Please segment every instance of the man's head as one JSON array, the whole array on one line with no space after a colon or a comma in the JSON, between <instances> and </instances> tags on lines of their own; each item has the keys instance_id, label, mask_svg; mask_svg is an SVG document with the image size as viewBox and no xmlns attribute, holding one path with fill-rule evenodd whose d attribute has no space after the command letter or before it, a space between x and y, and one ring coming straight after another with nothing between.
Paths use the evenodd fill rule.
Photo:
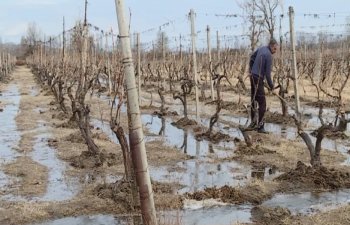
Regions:
<instances>
[{"instance_id":1,"label":"man's head","mask_svg":"<svg viewBox=\"0 0 350 225\"><path fill-rule=\"evenodd\" d=\"M269 42L269 47L270 49L272 54L276 53L278 48L278 42L273 38L271 38Z\"/></svg>"}]
</instances>

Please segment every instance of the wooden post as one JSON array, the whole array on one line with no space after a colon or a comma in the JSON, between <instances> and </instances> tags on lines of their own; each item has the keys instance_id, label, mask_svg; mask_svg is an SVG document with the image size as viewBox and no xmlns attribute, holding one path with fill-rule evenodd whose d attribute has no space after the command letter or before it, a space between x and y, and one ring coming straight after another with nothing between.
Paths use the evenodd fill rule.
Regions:
<instances>
[{"instance_id":1,"label":"wooden post","mask_svg":"<svg viewBox=\"0 0 350 225\"><path fill-rule=\"evenodd\" d=\"M207 46L208 54L209 66L208 70L209 69L208 73L209 73L210 84L211 92L211 98L213 102L215 99L214 92L214 88L213 81L211 73L212 73L212 61L211 52L210 29L209 24L207 27Z\"/></svg>"},{"instance_id":2,"label":"wooden post","mask_svg":"<svg viewBox=\"0 0 350 225\"><path fill-rule=\"evenodd\" d=\"M300 105L298 87L298 75L296 57L295 46L295 42L294 23L294 10L292 6L290 6L289 9L290 29L290 36L292 51L292 69L294 81L294 90L296 109L295 108L296 113L296 117L297 115L300 119Z\"/></svg>"},{"instance_id":3,"label":"wooden post","mask_svg":"<svg viewBox=\"0 0 350 225\"><path fill-rule=\"evenodd\" d=\"M196 119L199 120L199 100L198 89L197 70L196 50L196 38L194 22L194 12L192 8L190 12L191 25L191 29L192 45L192 51L193 65L193 69L195 85L195 89L196 107Z\"/></svg>"},{"instance_id":4,"label":"wooden post","mask_svg":"<svg viewBox=\"0 0 350 225\"><path fill-rule=\"evenodd\" d=\"M141 105L141 56L140 39L140 33L135 34L137 35L137 66L138 82L138 91L139 101L139 105Z\"/></svg>"},{"instance_id":5,"label":"wooden post","mask_svg":"<svg viewBox=\"0 0 350 225\"><path fill-rule=\"evenodd\" d=\"M110 56L108 46L108 35L106 32L105 39L105 49L106 63L107 69L108 83L109 93L111 96L112 92L112 78L111 71L110 67L111 69ZM113 55L113 52L112 53Z\"/></svg>"},{"instance_id":6,"label":"wooden post","mask_svg":"<svg viewBox=\"0 0 350 225\"><path fill-rule=\"evenodd\" d=\"M179 48L180 60L180 65L182 65L182 37L180 33L180 40L179 44L180 44Z\"/></svg>"},{"instance_id":7,"label":"wooden post","mask_svg":"<svg viewBox=\"0 0 350 225\"><path fill-rule=\"evenodd\" d=\"M142 126L141 117L137 93L136 81L135 80L134 65L132 60L132 56L130 42L130 38L126 22L126 18L124 14L124 0L115 0L116 10L118 21L119 34L120 38L122 54L122 60L124 68L127 96L129 127L129 138L131 154L137 183L139 188L139 193L140 197L142 218L145 225L157 225L156 211L154 201L152 187L150 177L143 131Z\"/></svg>"},{"instance_id":8,"label":"wooden post","mask_svg":"<svg viewBox=\"0 0 350 225\"><path fill-rule=\"evenodd\" d=\"M216 31L217 45L217 61L220 61L220 44L219 31Z\"/></svg>"},{"instance_id":9,"label":"wooden post","mask_svg":"<svg viewBox=\"0 0 350 225\"><path fill-rule=\"evenodd\" d=\"M165 42L164 38L165 40L164 33L164 32L161 33L161 37L162 51L162 61L164 62L166 58L165 49Z\"/></svg>"},{"instance_id":10,"label":"wooden post","mask_svg":"<svg viewBox=\"0 0 350 225\"><path fill-rule=\"evenodd\" d=\"M65 17L63 17L63 31L62 36L63 34L62 43L62 62L63 72L64 70L65 54L65 45L66 41L65 36Z\"/></svg>"},{"instance_id":11,"label":"wooden post","mask_svg":"<svg viewBox=\"0 0 350 225\"><path fill-rule=\"evenodd\" d=\"M153 56L153 61L155 61L156 57L155 45L153 41L152 42Z\"/></svg>"}]
</instances>

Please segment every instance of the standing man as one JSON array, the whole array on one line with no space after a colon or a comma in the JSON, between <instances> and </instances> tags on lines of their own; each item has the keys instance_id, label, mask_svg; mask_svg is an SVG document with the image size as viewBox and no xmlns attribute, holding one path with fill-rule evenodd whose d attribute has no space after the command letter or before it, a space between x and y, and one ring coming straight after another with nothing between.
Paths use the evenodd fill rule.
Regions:
<instances>
[{"instance_id":1,"label":"standing man","mask_svg":"<svg viewBox=\"0 0 350 225\"><path fill-rule=\"evenodd\" d=\"M264 87L264 81L266 77L269 88L273 91L274 85L271 78L272 60L272 55L277 52L278 44L275 39L271 39L268 46L264 46L259 48L251 55L249 65L250 72L251 92L251 123L248 128L251 129L256 129L260 133L268 133L264 128L264 115L266 111L266 101ZM257 110L255 100L258 104L259 111L257 115ZM258 116L258 118L255 117Z\"/></svg>"}]
</instances>

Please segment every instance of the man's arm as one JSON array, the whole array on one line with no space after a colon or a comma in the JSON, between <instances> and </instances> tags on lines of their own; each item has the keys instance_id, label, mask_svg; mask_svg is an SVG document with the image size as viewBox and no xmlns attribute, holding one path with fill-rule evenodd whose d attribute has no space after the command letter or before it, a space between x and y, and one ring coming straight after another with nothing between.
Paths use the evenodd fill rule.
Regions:
<instances>
[{"instance_id":1,"label":"man's arm","mask_svg":"<svg viewBox=\"0 0 350 225\"><path fill-rule=\"evenodd\" d=\"M272 81L271 76L272 61L272 57L271 55L267 55L266 57L265 66L265 73L266 71L265 75L267 82L271 90L274 88L274 85Z\"/></svg>"},{"instance_id":2,"label":"man's arm","mask_svg":"<svg viewBox=\"0 0 350 225\"><path fill-rule=\"evenodd\" d=\"M256 56L257 56L257 50L251 55L249 65L249 72L251 73L252 68L254 64Z\"/></svg>"}]
</instances>

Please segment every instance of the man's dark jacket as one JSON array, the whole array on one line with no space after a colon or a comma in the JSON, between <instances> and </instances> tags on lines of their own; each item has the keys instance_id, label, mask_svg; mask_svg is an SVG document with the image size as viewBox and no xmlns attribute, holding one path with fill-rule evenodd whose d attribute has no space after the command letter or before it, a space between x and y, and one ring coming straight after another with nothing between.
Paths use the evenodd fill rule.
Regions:
<instances>
[{"instance_id":1,"label":"man's dark jacket","mask_svg":"<svg viewBox=\"0 0 350 225\"><path fill-rule=\"evenodd\" d=\"M266 78L268 84L271 90L274 86L271 78L272 60L272 54L270 49L269 46L264 46L257 49L250 58L250 71L252 75L253 76L262 78L262 79Z\"/></svg>"}]
</instances>

